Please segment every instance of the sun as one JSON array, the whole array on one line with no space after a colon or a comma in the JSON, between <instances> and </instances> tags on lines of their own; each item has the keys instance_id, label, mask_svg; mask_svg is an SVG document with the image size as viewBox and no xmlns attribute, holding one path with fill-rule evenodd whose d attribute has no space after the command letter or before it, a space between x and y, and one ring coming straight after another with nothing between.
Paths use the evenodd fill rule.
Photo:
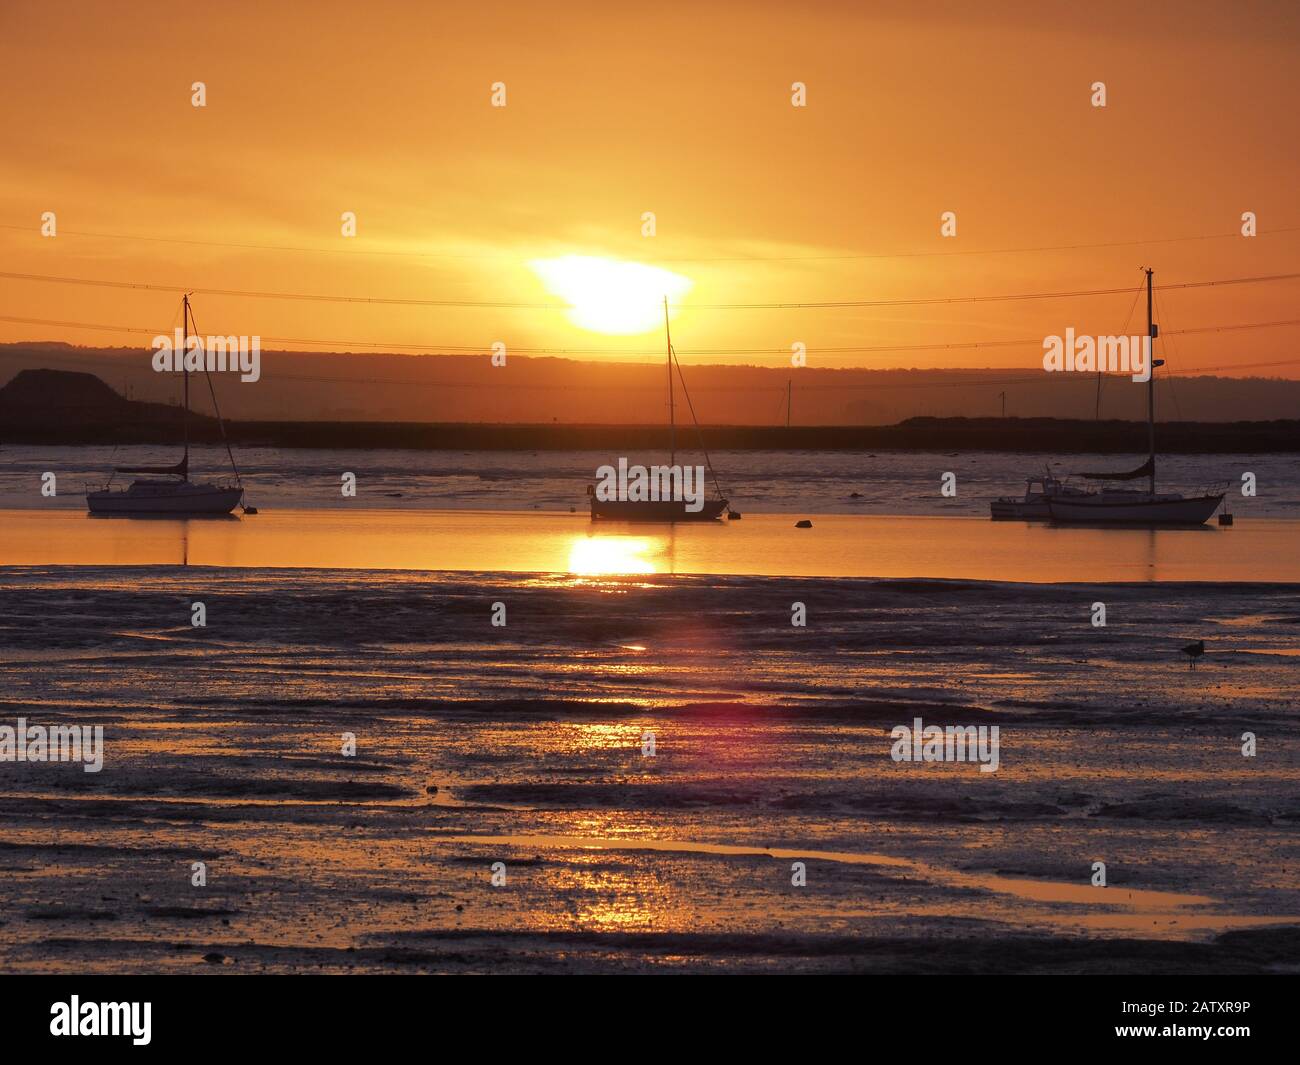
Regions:
<instances>
[{"instance_id":1,"label":"sun","mask_svg":"<svg viewBox=\"0 0 1300 1065\"><path fill-rule=\"evenodd\" d=\"M692 280L671 271L637 262L590 256L567 255L557 258L532 260L528 264L550 292L570 304L569 318L576 325L588 331L617 335L642 334L658 328L663 323L663 300L665 296L672 302L679 300L692 286Z\"/></svg>"}]
</instances>

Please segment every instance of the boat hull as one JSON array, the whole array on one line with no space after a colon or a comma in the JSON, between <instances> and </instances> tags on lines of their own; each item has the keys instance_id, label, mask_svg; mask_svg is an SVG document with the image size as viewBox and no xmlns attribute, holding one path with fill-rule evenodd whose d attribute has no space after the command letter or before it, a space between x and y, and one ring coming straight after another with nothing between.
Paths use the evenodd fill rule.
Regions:
<instances>
[{"instance_id":1,"label":"boat hull","mask_svg":"<svg viewBox=\"0 0 1300 1065\"><path fill-rule=\"evenodd\" d=\"M1048 503L1052 521L1058 523L1101 525L1154 526L1168 525L1191 526L1202 525L1210 519L1223 501L1224 493L1203 496L1126 500L1105 499L1104 495L1085 500L1071 500L1051 499Z\"/></svg>"},{"instance_id":2,"label":"boat hull","mask_svg":"<svg viewBox=\"0 0 1300 1065\"><path fill-rule=\"evenodd\" d=\"M990 502L991 518L996 521L1011 520L1033 520L1048 521L1051 516L1046 500L1029 502L1018 500L1004 500L1000 499Z\"/></svg>"},{"instance_id":3,"label":"boat hull","mask_svg":"<svg viewBox=\"0 0 1300 1065\"><path fill-rule=\"evenodd\" d=\"M1041 478L1029 478L1024 496L1002 496L990 501L990 516L994 520L1051 521L1048 498L1060 498L1069 499L1089 496L1085 491L1062 483L1048 473ZM1034 485L1041 485L1043 490L1036 490Z\"/></svg>"},{"instance_id":4,"label":"boat hull","mask_svg":"<svg viewBox=\"0 0 1300 1065\"><path fill-rule=\"evenodd\" d=\"M88 492L86 496L89 512L93 515L136 516L205 516L230 514L243 496L242 488L211 485L187 485L180 491L137 492L130 489L119 491L107 490Z\"/></svg>"},{"instance_id":5,"label":"boat hull","mask_svg":"<svg viewBox=\"0 0 1300 1065\"><path fill-rule=\"evenodd\" d=\"M727 500L705 500L700 511L687 510L687 502L682 500L636 501L626 500L600 501L593 497L591 501L591 520L645 523L674 523L715 521L720 519L727 507Z\"/></svg>"}]
</instances>

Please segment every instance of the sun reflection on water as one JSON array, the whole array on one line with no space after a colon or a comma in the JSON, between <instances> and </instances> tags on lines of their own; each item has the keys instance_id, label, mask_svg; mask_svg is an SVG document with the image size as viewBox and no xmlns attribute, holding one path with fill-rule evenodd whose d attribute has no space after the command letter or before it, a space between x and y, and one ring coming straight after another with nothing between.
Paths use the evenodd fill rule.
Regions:
<instances>
[{"instance_id":1,"label":"sun reflection on water","mask_svg":"<svg viewBox=\"0 0 1300 1065\"><path fill-rule=\"evenodd\" d=\"M650 574L658 572L655 562L645 556L651 550L652 544L649 539L641 537L584 536L574 540L569 555L568 568L570 573L578 575Z\"/></svg>"}]
</instances>

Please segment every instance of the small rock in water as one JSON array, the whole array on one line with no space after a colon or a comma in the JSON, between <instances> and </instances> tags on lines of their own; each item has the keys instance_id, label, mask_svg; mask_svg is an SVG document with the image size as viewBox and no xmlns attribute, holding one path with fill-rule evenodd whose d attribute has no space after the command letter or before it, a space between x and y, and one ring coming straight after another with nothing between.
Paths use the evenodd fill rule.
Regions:
<instances>
[{"instance_id":1,"label":"small rock in water","mask_svg":"<svg viewBox=\"0 0 1300 1065\"><path fill-rule=\"evenodd\" d=\"M862 498L862 494L855 491L850 493L849 498L855 499Z\"/></svg>"},{"instance_id":2,"label":"small rock in water","mask_svg":"<svg viewBox=\"0 0 1300 1065\"><path fill-rule=\"evenodd\" d=\"M437 785L430 785L425 788L426 794L433 795L438 794L439 788Z\"/></svg>"},{"instance_id":3,"label":"small rock in water","mask_svg":"<svg viewBox=\"0 0 1300 1065\"><path fill-rule=\"evenodd\" d=\"M218 965L224 963L226 956L218 952L209 952L202 957L204 961L210 964Z\"/></svg>"},{"instance_id":4,"label":"small rock in water","mask_svg":"<svg viewBox=\"0 0 1300 1065\"><path fill-rule=\"evenodd\" d=\"M795 523L795 528L812 528L812 522L807 519L803 519Z\"/></svg>"}]
</instances>

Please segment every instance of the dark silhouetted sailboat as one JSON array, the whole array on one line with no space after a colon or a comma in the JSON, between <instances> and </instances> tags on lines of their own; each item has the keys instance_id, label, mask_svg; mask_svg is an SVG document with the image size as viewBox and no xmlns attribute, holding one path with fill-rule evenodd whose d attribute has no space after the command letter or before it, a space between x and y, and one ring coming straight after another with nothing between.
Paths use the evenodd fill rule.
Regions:
<instances>
[{"instance_id":1,"label":"dark silhouetted sailboat","mask_svg":"<svg viewBox=\"0 0 1300 1065\"><path fill-rule=\"evenodd\" d=\"M588 487L592 520L665 523L717 521L729 510L728 500L723 496L699 431L699 426L680 366L677 362L671 339L666 297L664 305L667 359L670 448L670 468L676 465L675 406L673 372L674 364L699 438L699 443L717 498L703 498L700 510L688 510L688 499L626 499L604 500L598 498L593 486Z\"/></svg>"},{"instance_id":2,"label":"dark silhouetted sailboat","mask_svg":"<svg viewBox=\"0 0 1300 1065\"><path fill-rule=\"evenodd\" d=\"M111 483L100 490L87 490L86 497L89 513L98 516L132 516L147 517L170 516L211 516L228 515L243 498L243 489L228 444L227 450L236 479L235 485L197 483L189 479L189 374L184 361L187 352L191 311L187 293L183 298L183 342L180 352L183 374L183 420L184 454L179 462L171 466L116 467L115 474L149 475L144 479L137 479L125 488L112 488Z\"/></svg>"},{"instance_id":3,"label":"dark silhouetted sailboat","mask_svg":"<svg viewBox=\"0 0 1300 1065\"><path fill-rule=\"evenodd\" d=\"M1116 473L1083 473L1078 476L1097 481L1124 482L1148 479L1147 490L1109 487L1082 494L1046 493L1045 500L1052 521L1057 523L1120 526L1200 525L1206 523L1223 501L1227 491L1210 491L1188 496L1174 492L1158 493L1156 485L1155 406L1154 393L1155 369L1164 364L1164 360L1154 358L1154 342L1159 332L1152 319L1153 303L1153 269L1146 269L1148 336L1150 340L1150 362L1148 378L1148 434L1149 452L1146 462L1134 470Z\"/></svg>"}]
</instances>

